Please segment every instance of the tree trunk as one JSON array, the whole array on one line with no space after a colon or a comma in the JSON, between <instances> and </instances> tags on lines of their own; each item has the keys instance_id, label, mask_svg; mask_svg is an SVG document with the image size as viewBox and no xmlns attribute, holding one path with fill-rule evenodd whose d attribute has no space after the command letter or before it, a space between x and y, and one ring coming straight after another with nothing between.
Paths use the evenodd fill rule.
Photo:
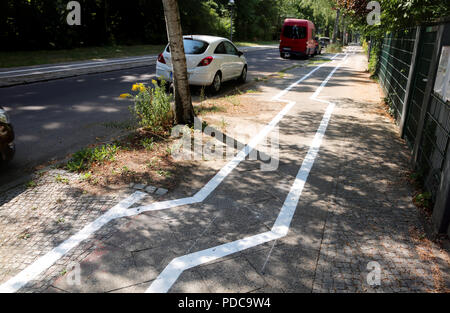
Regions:
<instances>
[{"instance_id":1,"label":"tree trunk","mask_svg":"<svg viewBox=\"0 0 450 313\"><path fill-rule=\"evenodd\" d=\"M335 43L336 43L338 33L339 23L340 9L336 9L336 17L334 26L332 42Z\"/></svg>"},{"instance_id":2,"label":"tree trunk","mask_svg":"<svg viewBox=\"0 0 450 313\"><path fill-rule=\"evenodd\" d=\"M188 80L187 68L183 40L178 4L177 0L163 0L164 11L166 23L167 31L171 54L171 59L173 67L173 81L175 100L175 120L176 124L192 124L194 121L194 114Z\"/></svg>"},{"instance_id":3,"label":"tree trunk","mask_svg":"<svg viewBox=\"0 0 450 313\"><path fill-rule=\"evenodd\" d=\"M342 25L341 27L342 31L341 42L344 46L345 44L346 28L345 18L345 14L343 14L341 18Z\"/></svg>"}]
</instances>

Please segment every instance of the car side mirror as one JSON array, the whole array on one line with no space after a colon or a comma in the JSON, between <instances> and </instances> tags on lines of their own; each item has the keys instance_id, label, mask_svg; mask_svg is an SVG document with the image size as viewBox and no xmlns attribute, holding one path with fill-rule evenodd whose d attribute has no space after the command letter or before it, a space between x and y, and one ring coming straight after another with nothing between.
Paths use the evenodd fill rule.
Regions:
<instances>
[{"instance_id":1,"label":"car side mirror","mask_svg":"<svg viewBox=\"0 0 450 313\"><path fill-rule=\"evenodd\" d=\"M240 58L244 53L242 51L238 51L237 54Z\"/></svg>"}]
</instances>

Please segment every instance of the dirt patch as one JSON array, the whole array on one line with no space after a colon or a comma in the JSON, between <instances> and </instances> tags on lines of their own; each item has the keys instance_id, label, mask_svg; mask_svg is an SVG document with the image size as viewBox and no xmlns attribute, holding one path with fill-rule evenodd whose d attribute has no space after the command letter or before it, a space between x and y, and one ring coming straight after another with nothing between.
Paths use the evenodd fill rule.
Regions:
<instances>
[{"instance_id":1,"label":"dirt patch","mask_svg":"<svg viewBox=\"0 0 450 313\"><path fill-rule=\"evenodd\" d=\"M105 194L117 192L129 187L131 183L151 185L172 190L181 185L189 185L186 175L193 177L195 172L206 173L201 180L205 180L212 176L227 160L175 160L172 155L176 138L171 138L169 131L156 134L140 129L115 143L119 148L113 160L94 164L85 172L80 173L80 179L75 182L70 182L71 186L90 194ZM240 144L246 144L251 137L280 111L285 104L268 101L256 88L243 91L236 88L227 95L216 97L207 98L202 101L198 100L193 102L194 107L199 118L209 126L235 138ZM203 143L217 139L202 133Z\"/></svg>"},{"instance_id":2,"label":"dirt patch","mask_svg":"<svg viewBox=\"0 0 450 313\"><path fill-rule=\"evenodd\" d=\"M71 185L91 194L103 194L117 191L128 187L130 183L142 183L159 187L170 188L174 187L177 168L170 155L170 148L171 140L168 133L154 134L141 129L121 140L115 143L120 147L113 160L100 163L96 163L91 166L89 170L80 174L80 179Z\"/></svg>"},{"instance_id":3,"label":"dirt patch","mask_svg":"<svg viewBox=\"0 0 450 313\"><path fill-rule=\"evenodd\" d=\"M437 257L435 254L433 247L433 242L426 238L425 233L416 227L411 227L409 230L410 235L415 245L416 251L420 259L430 262L431 266L431 269L435 287L434 290L430 290L430 292L443 293L449 293L450 289L447 287L440 268L437 262ZM441 251L440 256L444 258L447 266L447 269L450 265L450 259L448 255L445 251Z\"/></svg>"}]
</instances>

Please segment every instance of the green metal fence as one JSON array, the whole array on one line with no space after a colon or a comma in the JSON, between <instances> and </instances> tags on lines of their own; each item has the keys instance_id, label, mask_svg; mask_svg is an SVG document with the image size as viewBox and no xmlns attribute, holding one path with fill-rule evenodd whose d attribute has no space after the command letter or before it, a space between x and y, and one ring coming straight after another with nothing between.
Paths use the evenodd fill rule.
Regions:
<instances>
[{"instance_id":1,"label":"green metal fence","mask_svg":"<svg viewBox=\"0 0 450 313\"><path fill-rule=\"evenodd\" d=\"M412 87L410 100L408 104L406 121L404 129L404 136L411 149L414 145L416 137L424 98L425 90L428 79L432 56L436 41L436 31L431 31L427 28L423 28L421 31L417 54L417 61L412 78Z\"/></svg>"},{"instance_id":2,"label":"green metal fence","mask_svg":"<svg viewBox=\"0 0 450 313\"><path fill-rule=\"evenodd\" d=\"M406 89L414 47L415 37L415 28L412 28L387 34L384 38L381 49L378 75L380 83L384 90L385 94L389 101L395 117L398 122L400 121L405 99Z\"/></svg>"},{"instance_id":3,"label":"green metal fence","mask_svg":"<svg viewBox=\"0 0 450 313\"><path fill-rule=\"evenodd\" d=\"M422 174L424 188L431 193L433 202L439 197L439 206L440 216L447 216L436 223L437 229L442 230L443 224L450 233L450 200L449 185L450 170L448 165L450 156L450 103L439 96L433 90L441 48L444 45L450 45L450 24L446 22L439 25L425 26L396 31L385 35L381 48L378 72L378 77L393 114L400 125L402 133L412 152L412 160L417 171ZM447 201L440 201L445 197ZM433 210L433 217L436 206Z\"/></svg>"}]
</instances>

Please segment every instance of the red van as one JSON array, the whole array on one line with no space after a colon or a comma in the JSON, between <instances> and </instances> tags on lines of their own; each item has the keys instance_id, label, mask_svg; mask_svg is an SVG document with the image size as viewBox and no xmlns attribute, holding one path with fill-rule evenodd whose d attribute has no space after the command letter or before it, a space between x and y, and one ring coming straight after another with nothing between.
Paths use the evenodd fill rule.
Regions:
<instances>
[{"instance_id":1,"label":"red van","mask_svg":"<svg viewBox=\"0 0 450 313\"><path fill-rule=\"evenodd\" d=\"M291 56L306 57L314 54L315 50L315 27L313 23L309 20L297 19L286 19L283 25L280 38L280 42L279 49L281 58L290 58Z\"/></svg>"}]
</instances>

